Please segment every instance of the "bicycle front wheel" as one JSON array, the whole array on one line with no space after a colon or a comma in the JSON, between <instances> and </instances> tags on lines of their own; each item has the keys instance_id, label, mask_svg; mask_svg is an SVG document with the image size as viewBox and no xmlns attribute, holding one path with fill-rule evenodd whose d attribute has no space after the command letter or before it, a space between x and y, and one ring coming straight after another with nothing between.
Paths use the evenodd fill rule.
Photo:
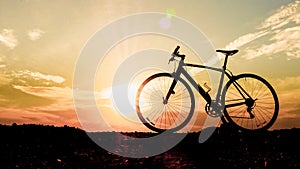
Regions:
<instances>
[{"instance_id":1,"label":"bicycle front wheel","mask_svg":"<svg viewBox=\"0 0 300 169\"><path fill-rule=\"evenodd\" d=\"M173 132L183 128L187 124L191 118L193 114L195 106L195 101L193 93L187 82L180 78L178 79L173 91L170 97L167 102L168 103L164 102L166 96L169 90L174 79L171 74L167 73L159 73L151 76L144 81L139 88L136 97L136 109L138 116L145 126L154 131L158 132L162 132L167 130L171 130Z\"/></svg>"},{"instance_id":2,"label":"bicycle front wheel","mask_svg":"<svg viewBox=\"0 0 300 169\"><path fill-rule=\"evenodd\" d=\"M267 81L261 77L253 74L241 74L232 78L226 85L223 91L223 98L225 105L224 111L224 115L229 122L240 129L248 131L259 130L265 130L271 127L275 121L278 115L279 107L279 103L277 95L275 91L271 85Z\"/></svg>"}]
</instances>

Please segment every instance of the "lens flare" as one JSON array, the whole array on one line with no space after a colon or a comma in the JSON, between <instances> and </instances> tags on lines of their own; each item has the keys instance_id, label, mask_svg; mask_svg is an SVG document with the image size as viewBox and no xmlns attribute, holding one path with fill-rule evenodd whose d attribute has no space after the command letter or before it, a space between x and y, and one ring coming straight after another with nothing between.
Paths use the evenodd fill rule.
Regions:
<instances>
[{"instance_id":1,"label":"lens flare","mask_svg":"<svg viewBox=\"0 0 300 169\"><path fill-rule=\"evenodd\" d=\"M164 17L160 19L160 26L161 28L166 30L166 29L170 28L171 24L171 23L170 19Z\"/></svg>"},{"instance_id":2,"label":"lens flare","mask_svg":"<svg viewBox=\"0 0 300 169\"><path fill-rule=\"evenodd\" d=\"M176 15L175 10L170 8L166 9L165 13L166 11L166 16L169 20L170 19L174 16Z\"/></svg>"}]
</instances>

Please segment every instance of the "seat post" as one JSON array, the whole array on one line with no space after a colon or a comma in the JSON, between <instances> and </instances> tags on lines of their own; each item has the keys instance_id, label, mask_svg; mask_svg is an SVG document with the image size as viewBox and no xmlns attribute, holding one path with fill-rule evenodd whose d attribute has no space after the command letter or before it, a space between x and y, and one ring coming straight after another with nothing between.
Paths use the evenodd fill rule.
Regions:
<instances>
[{"instance_id":1,"label":"seat post","mask_svg":"<svg viewBox=\"0 0 300 169\"><path fill-rule=\"evenodd\" d=\"M226 69L228 58L228 56L230 55L226 54L224 62L223 69L226 70Z\"/></svg>"},{"instance_id":2,"label":"seat post","mask_svg":"<svg viewBox=\"0 0 300 169\"><path fill-rule=\"evenodd\" d=\"M228 57L233 55L237 53L239 51L237 50L216 50L216 52L220 52L225 55L225 59L223 67L225 71L226 68L227 62L228 61Z\"/></svg>"}]
</instances>

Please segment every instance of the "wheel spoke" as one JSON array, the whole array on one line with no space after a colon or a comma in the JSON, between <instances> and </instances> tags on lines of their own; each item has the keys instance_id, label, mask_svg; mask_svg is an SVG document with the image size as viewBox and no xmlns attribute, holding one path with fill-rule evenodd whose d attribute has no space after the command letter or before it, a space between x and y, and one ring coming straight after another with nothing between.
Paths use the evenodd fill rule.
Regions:
<instances>
[{"instance_id":1,"label":"wheel spoke","mask_svg":"<svg viewBox=\"0 0 300 169\"><path fill-rule=\"evenodd\" d=\"M177 130L181 128L191 119L194 109L194 97L191 89L186 82L182 80L178 80L173 91L176 93L171 94L167 102L165 104L163 98L165 98L173 81L174 78L168 74L164 73L160 73L152 76L147 79L139 89L139 93L137 95L137 112L139 115L138 117L144 122L145 126L152 130L160 132L166 130L172 129ZM143 118L146 117L146 120Z\"/></svg>"},{"instance_id":2,"label":"wheel spoke","mask_svg":"<svg viewBox=\"0 0 300 169\"><path fill-rule=\"evenodd\" d=\"M258 76L251 74L241 74L236 77L235 81L231 81L226 85L225 92L225 107L224 115L229 122L237 126L242 129L248 130L265 129L269 128L273 124L277 117L278 113L278 99L276 94L274 90L265 80ZM233 83L239 84L241 92L242 90L244 94L251 96L250 100L246 99L244 105L238 105L244 100L242 96L238 91ZM249 111L254 115L254 117L251 117ZM252 105L251 99L255 102ZM232 107L229 106L232 105Z\"/></svg>"}]
</instances>

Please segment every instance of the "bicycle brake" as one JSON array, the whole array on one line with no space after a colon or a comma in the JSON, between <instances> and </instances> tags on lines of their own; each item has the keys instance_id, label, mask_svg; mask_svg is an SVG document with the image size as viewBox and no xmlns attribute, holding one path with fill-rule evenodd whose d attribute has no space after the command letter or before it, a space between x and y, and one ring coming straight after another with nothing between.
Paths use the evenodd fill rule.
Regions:
<instances>
[{"instance_id":1,"label":"bicycle brake","mask_svg":"<svg viewBox=\"0 0 300 169\"><path fill-rule=\"evenodd\" d=\"M174 57L175 56L173 56L169 59L168 64L173 61L175 60Z\"/></svg>"}]
</instances>

